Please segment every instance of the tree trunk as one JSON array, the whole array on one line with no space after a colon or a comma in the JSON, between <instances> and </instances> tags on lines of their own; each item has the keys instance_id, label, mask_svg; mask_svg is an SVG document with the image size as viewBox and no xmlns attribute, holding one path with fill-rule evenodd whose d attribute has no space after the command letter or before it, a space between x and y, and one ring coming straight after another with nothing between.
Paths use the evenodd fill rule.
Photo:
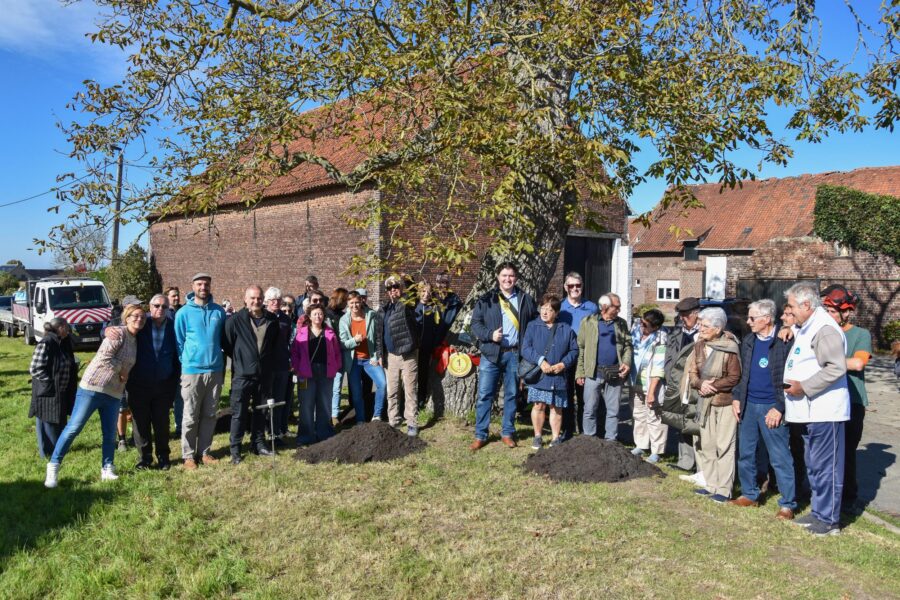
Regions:
<instances>
[{"instance_id":1,"label":"tree trunk","mask_svg":"<svg viewBox=\"0 0 900 600\"><path fill-rule=\"evenodd\" d=\"M539 302L552 277L569 228L568 210L577 200L576 194L563 185L574 176L555 160L553 150L560 142L560 133L570 127L566 107L570 93L572 74L550 66L562 64L555 56L543 65L529 64L527 68L522 66L531 60L513 47L506 55L513 73L519 73L517 85L523 90L521 97L528 110L544 116L532 130L522 132L522 137L546 139L546 151L537 156L526 154L518 158L514 168L523 178L518 187L518 202L526 222L508 219L502 225L499 238L507 242L530 242L535 251L505 252L493 244L487 251L481 263L477 280L455 322L448 340L454 350L476 354L477 349L467 332L475 302L482 295L496 286L495 268L506 260L516 265L519 273L517 285ZM478 375L476 367L468 377L458 379L452 375L436 376L432 394L436 414L464 417L474 408L478 389ZM548 76L534 79L535 67ZM495 394L494 411L498 409L498 400L499 394ZM525 322L519 335L524 335Z\"/></svg>"}]
</instances>

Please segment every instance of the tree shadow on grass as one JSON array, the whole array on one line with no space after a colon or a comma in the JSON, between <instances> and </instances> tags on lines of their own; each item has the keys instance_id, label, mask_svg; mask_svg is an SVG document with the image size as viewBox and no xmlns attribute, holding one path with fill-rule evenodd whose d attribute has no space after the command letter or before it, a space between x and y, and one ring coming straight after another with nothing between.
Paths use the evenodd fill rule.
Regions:
<instances>
[{"instance_id":1,"label":"tree shadow on grass","mask_svg":"<svg viewBox=\"0 0 900 600\"><path fill-rule=\"evenodd\" d=\"M44 487L42 481L26 480L20 480L0 482L0 523L4 524L0 529L0 573L12 556L20 550L38 547L42 538L53 532L76 522L85 516L95 503L109 501L114 495L113 490L98 490L87 488L68 488L63 482L58 489L51 490Z\"/></svg>"}]
</instances>

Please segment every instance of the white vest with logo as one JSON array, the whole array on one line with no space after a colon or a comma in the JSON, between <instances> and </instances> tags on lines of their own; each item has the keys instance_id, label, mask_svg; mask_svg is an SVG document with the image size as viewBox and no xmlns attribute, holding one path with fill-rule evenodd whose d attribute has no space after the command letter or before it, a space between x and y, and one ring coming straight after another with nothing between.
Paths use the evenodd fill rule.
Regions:
<instances>
[{"instance_id":1,"label":"white vest with logo","mask_svg":"<svg viewBox=\"0 0 900 600\"><path fill-rule=\"evenodd\" d=\"M850 398L846 376L842 376L825 390L814 397L785 395L786 403L785 421L796 423L837 422L850 420ZM784 371L784 382L791 380L802 382L808 379L821 369L812 347L812 341L816 334L826 327L831 327L840 333L843 340L846 355L846 338L838 325L823 308L818 307L807 321L795 333L794 341Z\"/></svg>"}]
</instances>

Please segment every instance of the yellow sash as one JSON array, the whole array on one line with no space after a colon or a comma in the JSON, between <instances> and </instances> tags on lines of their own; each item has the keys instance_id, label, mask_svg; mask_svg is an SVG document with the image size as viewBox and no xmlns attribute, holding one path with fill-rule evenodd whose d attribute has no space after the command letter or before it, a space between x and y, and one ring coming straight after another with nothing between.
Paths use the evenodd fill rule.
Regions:
<instances>
[{"instance_id":1,"label":"yellow sash","mask_svg":"<svg viewBox=\"0 0 900 600\"><path fill-rule=\"evenodd\" d=\"M501 308L512 322L517 331L521 330L520 329L518 316L515 310L507 298L506 299L502 292L498 292L498 297L500 302Z\"/></svg>"}]
</instances>

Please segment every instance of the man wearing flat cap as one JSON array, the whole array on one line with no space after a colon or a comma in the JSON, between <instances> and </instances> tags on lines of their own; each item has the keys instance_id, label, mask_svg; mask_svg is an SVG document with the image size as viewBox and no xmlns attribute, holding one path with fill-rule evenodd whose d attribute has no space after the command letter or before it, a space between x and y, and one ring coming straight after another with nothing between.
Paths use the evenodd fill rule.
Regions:
<instances>
[{"instance_id":1,"label":"man wearing flat cap","mask_svg":"<svg viewBox=\"0 0 900 600\"><path fill-rule=\"evenodd\" d=\"M223 308L214 302L211 292L211 275L200 272L192 278L192 292L186 295L186 304L176 313L175 324L176 341L182 367L181 390L184 404L182 422L182 453L185 468L190 470L196 469L198 460L206 464L217 462L209 453L214 433L217 405L224 379L224 360L221 346L226 315Z\"/></svg>"},{"instance_id":2,"label":"man wearing flat cap","mask_svg":"<svg viewBox=\"0 0 900 600\"><path fill-rule=\"evenodd\" d=\"M672 370L678 356L685 347L695 342L699 331L699 320L700 304L698 299L694 297L687 297L680 300L675 307L680 323L667 338L664 365L665 379L670 380L674 377L681 378L684 372L674 373ZM694 436L679 432L678 441L678 462L672 467L679 471L694 472L696 465L693 445ZM702 477L702 473L690 476L691 478ZM700 486L706 482L694 481Z\"/></svg>"}]
</instances>

